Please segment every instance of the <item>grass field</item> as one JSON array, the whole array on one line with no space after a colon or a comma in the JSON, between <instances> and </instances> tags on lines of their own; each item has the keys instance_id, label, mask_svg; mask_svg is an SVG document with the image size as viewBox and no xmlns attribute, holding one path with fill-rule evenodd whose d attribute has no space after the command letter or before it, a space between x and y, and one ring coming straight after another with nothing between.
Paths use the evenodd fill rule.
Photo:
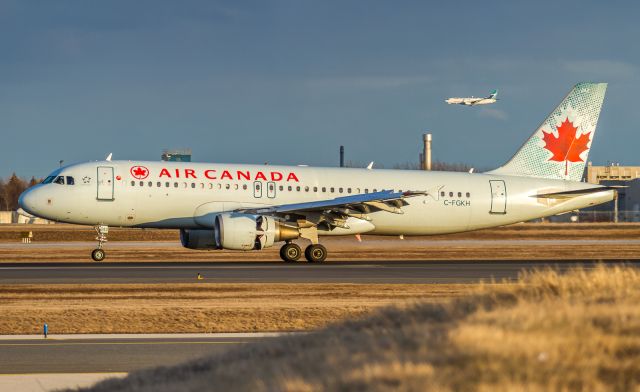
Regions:
<instances>
[{"instance_id":1,"label":"grass field","mask_svg":"<svg viewBox=\"0 0 640 392\"><path fill-rule=\"evenodd\" d=\"M446 239L525 239L529 238L544 239L591 239L598 238L617 239L640 238L640 223L526 223L462 233L425 237L433 240ZM1 224L0 229L0 242L20 242L21 233L32 230L35 242L60 241L94 241L95 233L92 227L65 224L47 225L17 225ZM115 228L110 228L109 235L109 241L179 241L179 230ZM381 240L387 239L391 240L396 237L375 237Z\"/></svg>"},{"instance_id":2,"label":"grass field","mask_svg":"<svg viewBox=\"0 0 640 392\"><path fill-rule=\"evenodd\" d=\"M77 333L147 333L289 331L314 329L345 318L359 317L384 306L418 300L435 301L459 296L468 292L469 285L387 284L226 284L199 283L195 284L170 284L20 285L0 285L0 334L39 334L44 322L48 323L50 334Z\"/></svg>"},{"instance_id":3,"label":"grass field","mask_svg":"<svg viewBox=\"0 0 640 392\"><path fill-rule=\"evenodd\" d=\"M363 236L360 243L353 236L321 238L329 250L329 260L445 260L458 259L467 260L542 259L546 260L581 259L636 259L640 257L640 224L518 224L505 227L458 234L437 236L407 237L402 241L397 237ZM177 230L111 229L109 238L114 242L106 243L107 261L248 261L279 260L278 245L259 252L219 251L193 251L180 246ZM90 250L96 246L92 241L94 234L91 228L67 225L33 226L26 227L12 225L0 227L0 262L64 261L89 262ZM34 243L30 245L21 244L19 240L21 230L34 230Z\"/></svg>"},{"instance_id":4,"label":"grass field","mask_svg":"<svg viewBox=\"0 0 640 392\"><path fill-rule=\"evenodd\" d=\"M479 286L472 295L445 302L422 302L407 306L387 308L357 320L337 323L314 333L284 337L239 348L223 354L190 362L176 367L145 370L133 373L123 380L110 380L97 385L91 391L198 391L211 389L249 391L294 391L339 390L376 391L397 390L406 391L639 391L640 384L640 272L634 268L602 266L591 271L577 270L562 276L553 271L543 271L524 276L517 284Z\"/></svg>"}]
</instances>

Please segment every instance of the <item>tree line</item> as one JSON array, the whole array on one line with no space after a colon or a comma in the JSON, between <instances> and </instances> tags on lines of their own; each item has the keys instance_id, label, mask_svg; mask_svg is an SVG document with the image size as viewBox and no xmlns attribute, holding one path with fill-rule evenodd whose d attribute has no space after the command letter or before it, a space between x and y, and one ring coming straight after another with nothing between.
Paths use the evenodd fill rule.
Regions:
<instances>
[{"instance_id":1,"label":"tree line","mask_svg":"<svg viewBox=\"0 0 640 392\"><path fill-rule=\"evenodd\" d=\"M29 180L18 177L15 173L6 181L0 177L0 210L9 211L17 210L19 208L18 203L18 199L21 193L28 188L42 181L33 177Z\"/></svg>"}]
</instances>

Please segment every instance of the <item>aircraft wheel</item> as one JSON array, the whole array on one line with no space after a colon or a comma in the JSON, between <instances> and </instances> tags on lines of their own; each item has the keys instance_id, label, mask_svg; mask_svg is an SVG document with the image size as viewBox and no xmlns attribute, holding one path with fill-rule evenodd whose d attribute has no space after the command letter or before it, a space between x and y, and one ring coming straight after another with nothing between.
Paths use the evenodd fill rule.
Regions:
<instances>
[{"instance_id":1,"label":"aircraft wheel","mask_svg":"<svg viewBox=\"0 0 640 392\"><path fill-rule=\"evenodd\" d=\"M293 243L287 243L281 247L280 252L280 256L284 262L296 262L300 257L302 253L301 248L297 244Z\"/></svg>"},{"instance_id":2,"label":"aircraft wheel","mask_svg":"<svg viewBox=\"0 0 640 392\"><path fill-rule=\"evenodd\" d=\"M104 260L104 259L106 255L104 250L100 249L94 249L91 254L92 259L97 262Z\"/></svg>"},{"instance_id":3,"label":"aircraft wheel","mask_svg":"<svg viewBox=\"0 0 640 392\"><path fill-rule=\"evenodd\" d=\"M307 261L311 263L322 262L326 260L327 254L327 249L323 245L319 244L314 244L308 246L305 250L305 257Z\"/></svg>"}]
</instances>

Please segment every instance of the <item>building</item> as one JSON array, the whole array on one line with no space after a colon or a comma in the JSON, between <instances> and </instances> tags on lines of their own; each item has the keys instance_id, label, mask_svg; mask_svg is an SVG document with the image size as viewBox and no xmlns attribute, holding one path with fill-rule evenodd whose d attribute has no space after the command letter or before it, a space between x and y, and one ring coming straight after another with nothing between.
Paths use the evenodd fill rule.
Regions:
<instances>
[{"instance_id":1,"label":"building","mask_svg":"<svg viewBox=\"0 0 640 392\"><path fill-rule=\"evenodd\" d=\"M612 164L605 166L595 166L590 162L588 162L586 176L587 182L595 184L600 184L601 181L629 181L640 178L640 166L621 166L618 164Z\"/></svg>"},{"instance_id":2,"label":"building","mask_svg":"<svg viewBox=\"0 0 640 392\"><path fill-rule=\"evenodd\" d=\"M174 149L172 150L164 149L161 156L162 161L181 162L191 162L192 154L191 149Z\"/></svg>"}]
</instances>

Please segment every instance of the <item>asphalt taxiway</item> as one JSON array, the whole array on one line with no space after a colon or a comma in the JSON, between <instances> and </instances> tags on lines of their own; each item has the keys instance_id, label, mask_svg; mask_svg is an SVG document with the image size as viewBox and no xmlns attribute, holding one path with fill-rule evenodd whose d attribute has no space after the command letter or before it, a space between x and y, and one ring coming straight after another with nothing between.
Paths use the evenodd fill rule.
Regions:
<instances>
[{"instance_id":1,"label":"asphalt taxiway","mask_svg":"<svg viewBox=\"0 0 640 392\"><path fill-rule=\"evenodd\" d=\"M109 283L184 283L203 282L226 283L471 283L490 280L514 280L524 271L535 269L556 268L561 271L578 266L593 268L600 260L526 261L517 260L481 261L386 261L364 262L330 262L321 264L270 262L147 262L85 263L32 263L0 264L0 284L50 284ZM606 264L625 264L640 268L640 260L606 260ZM203 280L196 280L197 273L202 276Z\"/></svg>"},{"instance_id":2,"label":"asphalt taxiway","mask_svg":"<svg viewBox=\"0 0 640 392\"><path fill-rule=\"evenodd\" d=\"M40 337L22 337L0 336L0 374L65 373L126 372L148 367L173 365L204 356L223 352L238 346L271 338L277 334L199 334L131 335L56 336L51 334L47 339Z\"/></svg>"}]
</instances>

